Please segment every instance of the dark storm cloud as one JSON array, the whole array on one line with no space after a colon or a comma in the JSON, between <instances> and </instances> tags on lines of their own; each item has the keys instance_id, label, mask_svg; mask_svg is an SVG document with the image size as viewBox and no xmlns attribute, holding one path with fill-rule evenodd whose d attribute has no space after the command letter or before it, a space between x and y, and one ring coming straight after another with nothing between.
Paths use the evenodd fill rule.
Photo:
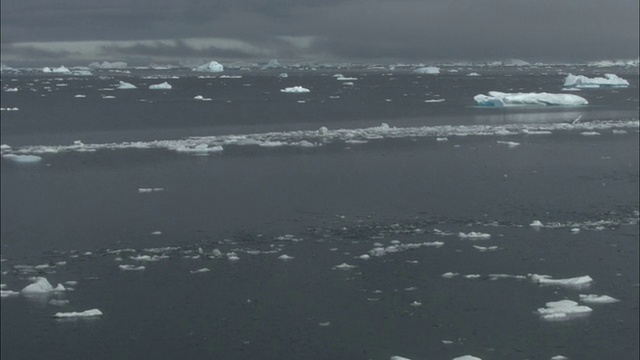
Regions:
<instances>
[{"instance_id":1,"label":"dark storm cloud","mask_svg":"<svg viewBox=\"0 0 640 360\"><path fill-rule=\"evenodd\" d=\"M325 58L362 60L373 59L403 59L423 61L445 59L500 59L512 57L528 59L575 60L634 58L638 57L638 0L629 0L331 0L327 1L297 0L188 0L183 2L166 0L113 0L108 2L88 0L3 0L1 16L3 51L7 43L80 40L140 40L223 37L271 48L274 57L316 56ZM166 56L212 56L245 58L252 55L242 50L212 48L196 49L178 41L177 46L128 45L124 48L114 45L112 50L129 55L161 53ZM302 50L273 40L285 36L313 36L317 38L310 48Z\"/></svg>"},{"instance_id":2,"label":"dark storm cloud","mask_svg":"<svg viewBox=\"0 0 640 360\"><path fill-rule=\"evenodd\" d=\"M123 46L119 45L108 45L102 46L101 50L105 55L130 57L137 55L152 58L156 57L163 58L169 58L179 56L193 58L223 58L246 59L256 56L255 55L238 49L226 49L214 46L209 46L202 48L195 48L180 40L176 40L170 43L160 42L150 44L144 43Z\"/></svg>"}]
</instances>

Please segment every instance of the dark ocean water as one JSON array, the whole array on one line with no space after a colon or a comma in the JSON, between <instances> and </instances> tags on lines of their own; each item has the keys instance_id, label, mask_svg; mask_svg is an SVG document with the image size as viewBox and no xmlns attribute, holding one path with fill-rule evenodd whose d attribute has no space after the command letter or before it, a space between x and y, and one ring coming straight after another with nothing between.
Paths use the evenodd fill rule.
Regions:
<instances>
[{"instance_id":1,"label":"dark ocean water","mask_svg":"<svg viewBox=\"0 0 640 360\"><path fill-rule=\"evenodd\" d=\"M638 69L606 69L630 81L631 87L570 92L588 99L588 107L479 109L472 96L490 91L560 93L566 72L601 76L602 68L539 68L463 69L432 76L390 71L290 71L287 79L270 72L238 72L239 78L199 77L187 72L141 72L83 77L2 74L3 93L2 108L19 108L0 112L1 143L12 146L2 150L1 225L3 290L21 291L34 275L46 277L53 285L73 281L66 292L37 297L11 296L2 297L2 359L387 359L394 354L414 359L449 359L468 354L484 359L549 359L557 354L573 359L638 359L639 250ZM543 320L535 311L551 301L578 300L580 294L610 295L620 302L590 305L590 314L557 321ZM536 285L527 274L549 275L560 280L589 275L594 281L584 288ZM53 319L55 313L95 309L103 311L100 318ZM10 154L39 155L43 160L30 164L13 162ZM289 94L279 90L296 84L310 89L309 93ZM489 239L470 240L458 236L474 232L491 235ZM338 72L356 79L349 86L331 76ZM139 86L134 90L113 90L120 80ZM168 81L172 90L149 90L147 86ZM146 266L142 271L123 271L118 265ZM51 305L50 299L69 300L64 306ZM156 261L143 261L143 255L157 256ZM198 94L212 101L193 100ZM529 226L536 219L545 227ZM474 70L480 77L465 76Z\"/></svg>"}]
</instances>

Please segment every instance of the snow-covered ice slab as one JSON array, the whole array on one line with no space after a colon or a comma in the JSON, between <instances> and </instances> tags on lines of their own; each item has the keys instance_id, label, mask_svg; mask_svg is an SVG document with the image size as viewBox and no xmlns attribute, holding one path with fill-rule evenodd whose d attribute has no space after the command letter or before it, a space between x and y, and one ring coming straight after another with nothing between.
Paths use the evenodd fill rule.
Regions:
<instances>
[{"instance_id":1,"label":"snow-covered ice slab","mask_svg":"<svg viewBox=\"0 0 640 360\"><path fill-rule=\"evenodd\" d=\"M78 312L59 312L53 315L54 318L69 318L88 317L92 317L101 316L104 314L98 309L91 309L86 311Z\"/></svg>"},{"instance_id":2,"label":"snow-covered ice slab","mask_svg":"<svg viewBox=\"0 0 640 360\"><path fill-rule=\"evenodd\" d=\"M576 302L571 300L561 300L559 301L551 302L547 302L545 308L538 308L537 313L545 320L562 320L577 316L584 315L588 314L592 312L591 308L587 306L580 305Z\"/></svg>"},{"instance_id":3,"label":"snow-covered ice slab","mask_svg":"<svg viewBox=\"0 0 640 360\"><path fill-rule=\"evenodd\" d=\"M155 90L172 89L172 86L167 82L162 82L164 83L150 85L148 89Z\"/></svg>"},{"instance_id":4,"label":"snow-covered ice slab","mask_svg":"<svg viewBox=\"0 0 640 360\"><path fill-rule=\"evenodd\" d=\"M599 77L589 78L585 76L581 75L574 75L570 74L565 78L564 85L565 87L584 88L619 87L627 87L630 85L628 81L619 77L614 74L605 74L604 77Z\"/></svg>"},{"instance_id":5,"label":"snow-covered ice slab","mask_svg":"<svg viewBox=\"0 0 640 360\"><path fill-rule=\"evenodd\" d=\"M310 90L301 86L294 86L292 87L288 87L280 90L281 92L286 93L306 93L310 92Z\"/></svg>"},{"instance_id":6,"label":"snow-covered ice slab","mask_svg":"<svg viewBox=\"0 0 640 360\"><path fill-rule=\"evenodd\" d=\"M55 292L63 292L67 289L61 284L59 284L55 287L52 286L46 278L42 277L35 277L33 283L27 286L21 290L21 294L27 296L32 295L36 295L47 294Z\"/></svg>"},{"instance_id":7,"label":"snow-covered ice slab","mask_svg":"<svg viewBox=\"0 0 640 360\"><path fill-rule=\"evenodd\" d=\"M506 93L494 91L490 91L488 95L478 94L474 98L478 106L497 107L520 106L576 106L587 105L588 101L584 98L576 95L570 94L536 93Z\"/></svg>"},{"instance_id":8,"label":"snow-covered ice slab","mask_svg":"<svg viewBox=\"0 0 640 360\"><path fill-rule=\"evenodd\" d=\"M554 279L550 276L546 275L528 274L529 279L533 282L542 285L546 285L566 287L573 288L585 288L591 285L593 279L588 275L578 277L561 279Z\"/></svg>"},{"instance_id":9,"label":"snow-covered ice slab","mask_svg":"<svg viewBox=\"0 0 640 360\"><path fill-rule=\"evenodd\" d=\"M587 295L583 294L580 294L579 297L580 301L587 304L607 304L619 302L620 300L607 295L599 295L591 294Z\"/></svg>"}]
</instances>

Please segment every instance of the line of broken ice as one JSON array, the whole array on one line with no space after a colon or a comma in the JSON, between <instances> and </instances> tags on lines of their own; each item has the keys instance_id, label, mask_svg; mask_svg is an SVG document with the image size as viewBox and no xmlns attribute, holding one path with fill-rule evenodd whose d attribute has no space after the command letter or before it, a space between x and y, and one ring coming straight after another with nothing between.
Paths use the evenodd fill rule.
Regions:
<instances>
[{"instance_id":1,"label":"line of broken ice","mask_svg":"<svg viewBox=\"0 0 640 360\"><path fill-rule=\"evenodd\" d=\"M315 147L336 142L361 143L373 140L391 138L413 138L426 137L439 138L461 136L514 136L548 134L557 131L595 131L633 129L637 130L640 125L638 118L629 120L588 122L573 124L563 123L486 125L449 125L414 127L392 127L383 122L380 126L366 128L329 130L325 127L315 130L306 130L244 134L237 134L184 138L186 139L93 144L87 144L77 141L70 145L35 145L13 148L8 145L0 149L2 154L35 155L65 152L89 152L106 149L113 150L136 149L164 149L178 152L203 155L222 151L227 146L266 146Z\"/></svg>"}]
</instances>

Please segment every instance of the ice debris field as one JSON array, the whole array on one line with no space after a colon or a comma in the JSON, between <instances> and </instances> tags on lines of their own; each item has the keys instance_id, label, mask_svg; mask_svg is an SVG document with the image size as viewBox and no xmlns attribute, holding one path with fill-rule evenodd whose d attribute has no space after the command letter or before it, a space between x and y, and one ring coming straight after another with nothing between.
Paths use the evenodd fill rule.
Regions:
<instances>
[{"instance_id":1,"label":"ice debris field","mask_svg":"<svg viewBox=\"0 0 640 360\"><path fill-rule=\"evenodd\" d=\"M409 127L392 127L385 123L375 127L331 130L324 126L316 130L306 130L262 133L191 137L185 139L93 144L85 144L80 139L69 145L33 145L13 148L10 144L1 144L0 151L3 159L20 163L36 163L41 161L41 156L69 152L94 152L100 150L161 149L199 156L204 156L214 153L220 153L228 147L256 146L266 148L288 147L307 148L315 148L335 143L343 143L350 146L387 139L402 139L431 138L438 142L450 142L453 138L473 136L481 137L518 138L529 136L542 136L556 133L577 134L582 136L602 134L606 132L616 135L623 135L631 131L638 131L640 121L635 119L616 121L602 121L563 123L490 125L472 125ZM520 146L519 142L508 140L498 140L498 144L503 144L510 148Z\"/></svg>"}]
</instances>

